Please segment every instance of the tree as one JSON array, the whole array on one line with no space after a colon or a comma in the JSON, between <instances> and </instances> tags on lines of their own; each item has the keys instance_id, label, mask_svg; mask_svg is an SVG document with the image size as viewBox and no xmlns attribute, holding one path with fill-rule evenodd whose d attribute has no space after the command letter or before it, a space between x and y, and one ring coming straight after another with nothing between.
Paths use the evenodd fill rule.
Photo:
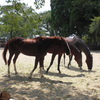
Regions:
<instances>
[{"instance_id":1,"label":"tree","mask_svg":"<svg viewBox=\"0 0 100 100\"><path fill-rule=\"evenodd\" d=\"M44 29L47 34L48 35L53 36L57 35L55 30L53 28L52 30L51 21L51 11L45 11L47 12L40 13L41 18L42 20L42 24L41 25L43 29Z\"/></svg>"},{"instance_id":2,"label":"tree","mask_svg":"<svg viewBox=\"0 0 100 100\"><path fill-rule=\"evenodd\" d=\"M61 34L59 35L67 36L74 33L80 36L81 37L86 34L88 33L88 27L91 22L90 19L94 17L95 16L99 16L100 14L100 4L99 6L100 1L98 0L51 0L51 15L52 23L52 27L58 31L58 35Z\"/></svg>"},{"instance_id":3,"label":"tree","mask_svg":"<svg viewBox=\"0 0 100 100\"><path fill-rule=\"evenodd\" d=\"M2 35L5 35L10 37L10 38L18 36L25 37L30 37L34 34L34 30L37 30L38 29L38 25L41 23L40 16L30 7L26 6L26 4L19 2L15 0L11 1L9 1L10 3L9 5L3 6L0 7L0 15L1 13L0 22L0 28L2 31Z\"/></svg>"},{"instance_id":4,"label":"tree","mask_svg":"<svg viewBox=\"0 0 100 100\"><path fill-rule=\"evenodd\" d=\"M94 17L94 19L91 19L92 21L91 25L90 23L89 32L90 32L89 37L93 38L91 40L91 41L94 47L94 49L97 49L100 45L100 17Z\"/></svg>"},{"instance_id":5,"label":"tree","mask_svg":"<svg viewBox=\"0 0 100 100\"><path fill-rule=\"evenodd\" d=\"M35 0L34 5L35 3L36 8L39 9L44 5L45 1L46 0Z\"/></svg>"}]
</instances>

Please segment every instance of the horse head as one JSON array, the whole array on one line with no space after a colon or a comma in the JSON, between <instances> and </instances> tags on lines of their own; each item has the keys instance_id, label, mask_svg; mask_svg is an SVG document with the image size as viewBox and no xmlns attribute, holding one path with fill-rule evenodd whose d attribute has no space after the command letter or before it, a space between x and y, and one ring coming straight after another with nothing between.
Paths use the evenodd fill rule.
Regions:
<instances>
[{"instance_id":1,"label":"horse head","mask_svg":"<svg viewBox=\"0 0 100 100\"><path fill-rule=\"evenodd\" d=\"M78 55L75 55L75 59L80 69L82 69L82 55L80 51L76 54Z\"/></svg>"},{"instance_id":2,"label":"horse head","mask_svg":"<svg viewBox=\"0 0 100 100\"><path fill-rule=\"evenodd\" d=\"M91 70L92 70L93 64L93 59L92 54L89 54L87 57L86 61L88 69Z\"/></svg>"},{"instance_id":3,"label":"horse head","mask_svg":"<svg viewBox=\"0 0 100 100\"><path fill-rule=\"evenodd\" d=\"M74 58L81 70L82 68L82 56L81 51L78 50L73 44L69 43L70 45L71 51L73 56L74 54L75 58Z\"/></svg>"}]
</instances>

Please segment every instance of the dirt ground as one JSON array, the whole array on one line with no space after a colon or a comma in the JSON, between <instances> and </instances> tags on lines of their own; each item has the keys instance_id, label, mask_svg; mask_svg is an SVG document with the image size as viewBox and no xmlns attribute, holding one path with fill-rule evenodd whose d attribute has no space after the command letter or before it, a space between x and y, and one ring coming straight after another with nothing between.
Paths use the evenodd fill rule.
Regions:
<instances>
[{"instance_id":1,"label":"dirt ground","mask_svg":"<svg viewBox=\"0 0 100 100\"><path fill-rule=\"evenodd\" d=\"M70 69L65 68L63 62L63 57L62 59L60 67L62 73L60 74L58 73L57 68L57 56L48 74L44 74L45 78L40 78L39 73L39 67L37 68L33 74L32 79L28 79L29 74L33 68L34 64L34 57L31 57L20 54L16 64L17 65L17 69L19 74L17 75L14 74L13 64L11 62L11 76L12 77L8 78L7 73L7 67L4 63L3 59L2 58L2 54L3 48L1 48L0 51L0 91L4 91L2 90L8 91L11 95L11 97L17 100L100 100L100 51L91 51L91 52L93 55L93 69L90 73L87 69L87 67L85 63L85 56L83 53L83 70L81 70L79 69L77 64L74 60L73 58L72 63L72 67L71 65ZM51 56L49 53L45 58L45 70L48 67L50 62ZM66 66L68 62L68 57L66 57Z\"/></svg>"}]
</instances>

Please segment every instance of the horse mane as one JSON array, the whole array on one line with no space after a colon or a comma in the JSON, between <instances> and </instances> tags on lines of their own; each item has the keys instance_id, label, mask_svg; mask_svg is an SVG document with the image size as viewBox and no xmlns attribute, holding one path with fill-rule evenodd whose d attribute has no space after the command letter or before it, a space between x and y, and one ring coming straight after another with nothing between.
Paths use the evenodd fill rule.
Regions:
<instances>
[{"instance_id":1,"label":"horse mane","mask_svg":"<svg viewBox=\"0 0 100 100\"><path fill-rule=\"evenodd\" d=\"M55 36L48 37L44 36L40 36L40 37L33 38L39 41L49 39L54 39L61 40L62 38L63 37Z\"/></svg>"},{"instance_id":2,"label":"horse mane","mask_svg":"<svg viewBox=\"0 0 100 100\"><path fill-rule=\"evenodd\" d=\"M67 40L74 43L78 42L79 43L83 45L81 46L85 46L86 49L87 47L87 51L90 52L90 50L86 44L85 44L84 40L83 40L78 36L74 34L70 35L68 38L67 36ZM84 49L83 52L85 52Z\"/></svg>"},{"instance_id":3,"label":"horse mane","mask_svg":"<svg viewBox=\"0 0 100 100\"><path fill-rule=\"evenodd\" d=\"M16 38L11 38L8 42L8 43L15 40L20 41L20 40L24 40L24 38L20 37L14 37Z\"/></svg>"},{"instance_id":4,"label":"horse mane","mask_svg":"<svg viewBox=\"0 0 100 100\"><path fill-rule=\"evenodd\" d=\"M84 40L82 40L79 36L75 35L74 34L74 39L78 40L80 43L84 44L85 47L90 51L90 50L86 44L85 44Z\"/></svg>"}]
</instances>

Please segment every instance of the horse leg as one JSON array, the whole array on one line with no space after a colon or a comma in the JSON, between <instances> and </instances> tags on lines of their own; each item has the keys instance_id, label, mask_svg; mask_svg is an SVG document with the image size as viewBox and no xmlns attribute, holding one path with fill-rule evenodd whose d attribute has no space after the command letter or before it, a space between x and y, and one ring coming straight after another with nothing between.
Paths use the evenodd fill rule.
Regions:
<instances>
[{"instance_id":1,"label":"horse leg","mask_svg":"<svg viewBox=\"0 0 100 100\"><path fill-rule=\"evenodd\" d=\"M82 54L80 52L80 58L75 56L75 58L74 58L77 63L79 68L80 68L81 71L82 69Z\"/></svg>"},{"instance_id":2,"label":"horse leg","mask_svg":"<svg viewBox=\"0 0 100 100\"><path fill-rule=\"evenodd\" d=\"M71 62L73 55L70 55L69 58L68 68L69 70L69 66L71 65Z\"/></svg>"},{"instance_id":3,"label":"horse leg","mask_svg":"<svg viewBox=\"0 0 100 100\"><path fill-rule=\"evenodd\" d=\"M80 59L81 63L79 66L81 71L82 69L82 51L81 53L81 59L80 57L81 61Z\"/></svg>"},{"instance_id":4,"label":"horse leg","mask_svg":"<svg viewBox=\"0 0 100 100\"><path fill-rule=\"evenodd\" d=\"M43 61L43 64L41 65L41 69L44 73L45 72L44 65L44 56L43 58L39 59Z\"/></svg>"},{"instance_id":5,"label":"horse leg","mask_svg":"<svg viewBox=\"0 0 100 100\"><path fill-rule=\"evenodd\" d=\"M56 55L54 54L52 54L52 56L50 64L48 68L47 69L46 73L48 73L48 72L50 68L53 63L54 59Z\"/></svg>"},{"instance_id":6,"label":"horse leg","mask_svg":"<svg viewBox=\"0 0 100 100\"><path fill-rule=\"evenodd\" d=\"M65 52L63 57L64 59L64 67L65 65Z\"/></svg>"},{"instance_id":7,"label":"horse leg","mask_svg":"<svg viewBox=\"0 0 100 100\"><path fill-rule=\"evenodd\" d=\"M14 54L12 53L9 54L8 65L8 77L10 77L10 66L11 60Z\"/></svg>"},{"instance_id":8,"label":"horse leg","mask_svg":"<svg viewBox=\"0 0 100 100\"><path fill-rule=\"evenodd\" d=\"M43 66L44 58L45 57L41 57L39 60L40 66L40 76L41 78L44 77L43 74L44 64Z\"/></svg>"},{"instance_id":9,"label":"horse leg","mask_svg":"<svg viewBox=\"0 0 100 100\"><path fill-rule=\"evenodd\" d=\"M19 52L15 54L13 61L14 66L15 74L18 74L16 67L16 61L18 57L18 56L20 53Z\"/></svg>"},{"instance_id":10,"label":"horse leg","mask_svg":"<svg viewBox=\"0 0 100 100\"><path fill-rule=\"evenodd\" d=\"M32 78L32 75L35 70L36 69L38 64L38 60L36 56L35 63L34 67L30 74L29 78Z\"/></svg>"},{"instance_id":11,"label":"horse leg","mask_svg":"<svg viewBox=\"0 0 100 100\"><path fill-rule=\"evenodd\" d=\"M62 55L63 54L59 54L58 57L58 69L59 73L61 73L60 68L60 62Z\"/></svg>"}]
</instances>

